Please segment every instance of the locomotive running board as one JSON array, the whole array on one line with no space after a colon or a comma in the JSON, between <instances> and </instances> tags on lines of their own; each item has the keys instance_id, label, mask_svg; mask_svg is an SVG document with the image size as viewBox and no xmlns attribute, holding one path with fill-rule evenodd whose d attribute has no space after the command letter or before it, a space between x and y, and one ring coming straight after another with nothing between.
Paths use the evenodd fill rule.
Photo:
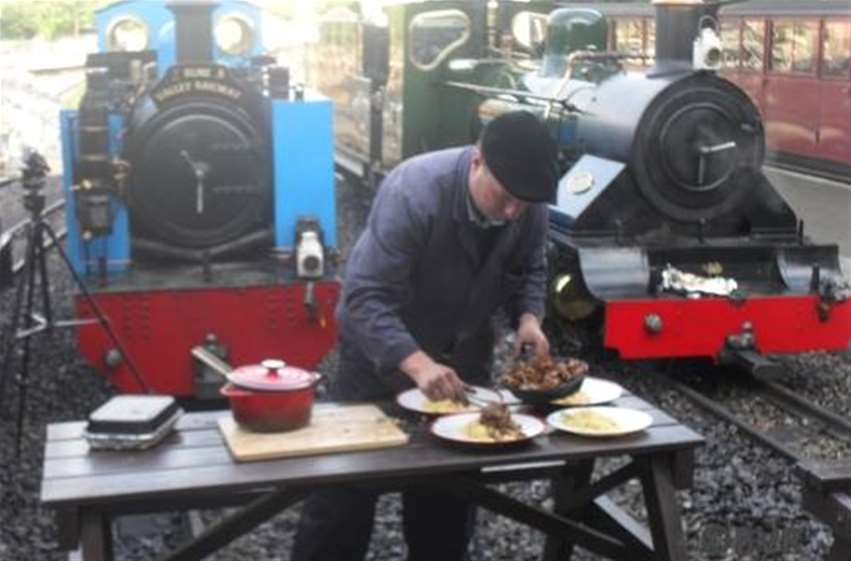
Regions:
<instances>
[{"instance_id":1,"label":"locomotive running board","mask_svg":"<svg viewBox=\"0 0 851 561\"><path fill-rule=\"evenodd\" d=\"M686 298L672 295L661 298L641 298L612 300L605 304L604 346L619 352L623 359L639 359L677 357L706 357L718 360L720 354L731 348L730 343L745 331L752 333L751 344L747 348L763 355L817 351L844 350L848 348L851 329L851 300L832 302L824 313L824 300L818 295L757 295L740 299L721 297Z\"/></svg>"}]
</instances>

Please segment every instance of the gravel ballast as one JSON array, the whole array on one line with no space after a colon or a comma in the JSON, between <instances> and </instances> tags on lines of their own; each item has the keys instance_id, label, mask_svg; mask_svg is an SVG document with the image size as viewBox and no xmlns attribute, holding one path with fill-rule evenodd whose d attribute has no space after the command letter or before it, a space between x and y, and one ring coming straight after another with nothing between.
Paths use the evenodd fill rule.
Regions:
<instances>
[{"instance_id":1,"label":"gravel ballast","mask_svg":"<svg viewBox=\"0 0 851 561\"><path fill-rule=\"evenodd\" d=\"M814 561L824 557L832 540L829 530L800 509L800 485L788 461L753 444L734 427L715 419L655 378L653 364L627 364L606 359L594 364L592 373L615 380L637 394L653 402L706 437L707 445L697 450L694 484L690 491L679 492L690 560ZM47 423L82 419L114 393L78 355L73 334L67 330L33 339L33 369L30 376L21 458L14 458L14 432L19 392L10 384L2 410L0 434L0 561L60 561L68 555L58 551L53 513L38 504L45 429ZM783 360L788 372L781 382L837 412L848 415L851 356L847 353L830 354L814 353ZM539 559L544 535L499 516L481 510L471 552L471 561ZM122 518L119 523L115 557L119 561L137 561L154 558L186 536L184 520L174 513L152 519ZM209 558L216 561L259 560L288 560L299 511L297 507L276 517ZM393 493L381 498L368 560L404 559L399 497ZM363 224L368 194L339 183L338 199L343 257ZM53 295L59 314L70 314L71 291L70 278L52 254L50 262ZM547 481L503 485L503 490L536 506L551 507ZM609 496L636 516L644 516L638 485L627 485ZM757 409L745 398L730 401L737 414L773 415L769 409ZM12 291L0 292L0 323L5 327L12 298ZM11 221L6 211L15 200L0 190L0 218L5 226ZM206 524L225 515L227 511L203 511L200 516ZM319 369L332 376L336 362L332 353ZM719 373L711 367L684 367L705 377ZM613 469L622 459L598 463L602 469ZM575 558L587 561L597 558L581 550ZM498 356L503 357L509 344L505 340Z\"/></svg>"}]
</instances>

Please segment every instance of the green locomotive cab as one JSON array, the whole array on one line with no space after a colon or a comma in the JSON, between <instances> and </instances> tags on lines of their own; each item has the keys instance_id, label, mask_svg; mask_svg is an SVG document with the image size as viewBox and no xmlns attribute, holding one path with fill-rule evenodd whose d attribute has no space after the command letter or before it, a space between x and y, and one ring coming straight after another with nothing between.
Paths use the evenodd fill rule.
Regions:
<instances>
[{"instance_id":1,"label":"green locomotive cab","mask_svg":"<svg viewBox=\"0 0 851 561\"><path fill-rule=\"evenodd\" d=\"M373 185L385 172L404 159L425 151L472 142L477 138L481 125L478 108L483 99L483 93L457 84L513 89L517 87L524 73L537 72L541 61L532 57L535 49L512 37L524 14L534 14L541 23L553 6L552 2L525 2L502 0L495 6L488 3L453 0L432 0L423 2L398 2L385 6L380 17L368 17L349 10L338 10L320 25L320 42L310 53L306 71L308 82L335 101L336 165L341 171ZM539 22L536 42L540 44L544 35Z\"/></svg>"},{"instance_id":2,"label":"green locomotive cab","mask_svg":"<svg viewBox=\"0 0 851 561\"><path fill-rule=\"evenodd\" d=\"M596 10L562 8L554 11L548 16L546 39L540 71L542 76L563 77L568 71L573 75L585 75L596 67L587 58L582 58L581 54L601 53L605 51L608 34L608 25L604 16Z\"/></svg>"}]
</instances>

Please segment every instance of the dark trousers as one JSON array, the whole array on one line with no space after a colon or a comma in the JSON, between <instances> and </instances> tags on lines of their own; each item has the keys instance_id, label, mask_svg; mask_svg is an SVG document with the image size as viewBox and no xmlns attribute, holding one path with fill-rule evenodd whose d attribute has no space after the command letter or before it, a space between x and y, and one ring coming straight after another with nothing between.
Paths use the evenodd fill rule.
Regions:
<instances>
[{"instance_id":1,"label":"dark trousers","mask_svg":"<svg viewBox=\"0 0 851 561\"><path fill-rule=\"evenodd\" d=\"M321 490L312 494L305 500L293 550L292 561L362 561L367 551L374 522L375 507L379 493L373 489L352 486ZM408 561L463 561L466 557L467 549L475 523L475 508L472 504L434 489L410 488L402 491L403 509L403 531L408 547Z\"/></svg>"}]
</instances>

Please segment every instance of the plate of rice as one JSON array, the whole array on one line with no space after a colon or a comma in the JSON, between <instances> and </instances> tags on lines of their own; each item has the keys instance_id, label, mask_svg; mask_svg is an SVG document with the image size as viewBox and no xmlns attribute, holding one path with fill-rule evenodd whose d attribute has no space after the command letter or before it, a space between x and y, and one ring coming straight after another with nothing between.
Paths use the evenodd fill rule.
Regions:
<instances>
[{"instance_id":1,"label":"plate of rice","mask_svg":"<svg viewBox=\"0 0 851 561\"><path fill-rule=\"evenodd\" d=\"M652 417L645 412L633 409L608 406L597 406L593 407L576 407L557 410L549 415L546 420L549 425L556 429L578 435L596 437L607 437L620 436L634 433L644 430L652 425Z\"/></svg>"},{"instance_id":2,"label":"plate of rice","mask_svg":"<svg viewBox=\"0 0 851 561\"><path fill-rule=\"evenodd\" d=\"M570 395L562 397L558 399L552 400L551 404L562 406L589 406L605 404L620 398L623 393L623 389L619 384L599 378L586 376L583 381L578 391Z\"/></svg>"},{"instance_id":3,"label":"plate of rice","mask_svg":"<svg viewBox=\"0 0 851 561\"><path fill-rule=\"evenodd\" d=\"M459 444L488 446L514 444L531 441L534 437L544 433L546 427L540 419L529 415L513 413L509 413L509 426L495 427L483 419L481 413L465 413L442 416L431 424L431 433L444 440Z\"/></svg>"}]
</instances>

